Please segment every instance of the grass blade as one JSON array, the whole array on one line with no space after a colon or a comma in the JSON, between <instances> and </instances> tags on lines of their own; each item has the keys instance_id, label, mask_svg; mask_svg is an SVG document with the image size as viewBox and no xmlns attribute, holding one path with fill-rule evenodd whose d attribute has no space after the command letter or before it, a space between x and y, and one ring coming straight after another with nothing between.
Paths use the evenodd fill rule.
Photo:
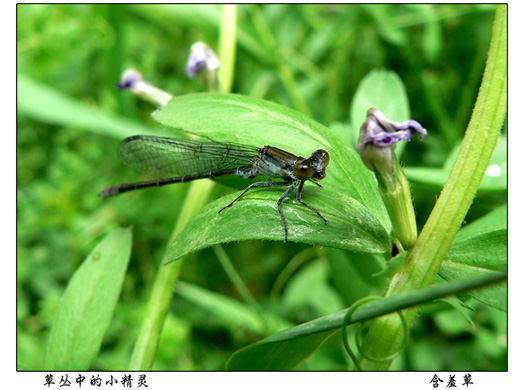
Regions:
<instances>
[{"instance_id":1,"label":"grass blade","mask_svg":"<svg viewBox=\"0 0 520 390\"><path fill-rule=\"evenodd\" d=\"M45 362L45 370L88 370L98 353L105 333L110 323L122 286L130 256L132 238L130 229L118 229L110 234L94 249L72 277L60 303L50 335L47 347Z\"/></svg>"}]
</instances>

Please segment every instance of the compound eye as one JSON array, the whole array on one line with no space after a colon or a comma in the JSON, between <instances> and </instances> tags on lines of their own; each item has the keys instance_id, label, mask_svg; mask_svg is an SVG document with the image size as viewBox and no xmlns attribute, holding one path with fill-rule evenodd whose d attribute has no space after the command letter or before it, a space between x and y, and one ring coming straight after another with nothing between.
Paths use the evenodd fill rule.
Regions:
<instances>
[{"instance_id":1,"label":"compound eye","mask_svg":"<svg viewBox=\"0 0 520 390\"><path fill-rule=\"evenodd\" d=\"M327 167L330 161L330 156L328 152L324 150L320 149L321 150L316 151L320 153L320 157L322 158L324 167Z\"/></svg>"},{"instance_id":2,"label":"compound eye","mask_svg":"<svg viewBox=\"0 0 520 390\"><path fill-rule=\"evenodd\" d=\"M330 161L330 157L327 151L323 150L324 149L320 149L315 151L312 155L311 159L315 160L316 162L321 163L323 167L327 167Z\"/></svg>"},{"instance_id":3,"label":"compound eye","mask_svg":"<svg viewBox=\"0 0 520 390\"><path fill-rule=\"evenodd\" d=\"M324 165L326 168L329 164L330 160L330 156L328 152L324 151L323 150L324 154Z\"/></svg>"},{"instance_id":4,"label":"compound eye","mask_svg":"<svg viewBox=\"0 0 520 390\"><path fill-rule=\"evenodd\" d=\"M299 180L308 180L313 176L314 172L314 171L308 164L304 164L300 163L295 165L293 173Z\"/></svg>"}]
</instances>

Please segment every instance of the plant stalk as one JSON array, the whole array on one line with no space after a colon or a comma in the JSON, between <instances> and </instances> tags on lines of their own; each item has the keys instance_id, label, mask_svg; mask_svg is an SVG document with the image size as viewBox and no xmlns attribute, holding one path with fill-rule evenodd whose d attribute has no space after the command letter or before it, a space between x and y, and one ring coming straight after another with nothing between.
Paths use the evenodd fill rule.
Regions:
<instances>
[{"instance_id":1,"label":"plant stalk","mask_svg":"<svg viewBox=\"0 0 520 390\"><path fill-rule=\"evenodd\" d=\"M128 369L137 371L150 370L154 361L159 342L162 329L174 291L178 277L184 261L184 258L165 264L168 260L166 256L162 260L156 279L154 283L149 301L143 317L143 322L131 359ZM169 241L168 246L185 226L194 214L195 215L204 206L215 183L209 180L201 180L192 183L185 200L184 204L173 233Z\"/></svg>"},{"instance_id":2,"label":"plant stalk","mask_svg":"<svg viewBox=\"0 0 520 390\"><path fill-rule=\"evenodd\" d=\"M505 118L507 104L507 5L497 5L490 47L484 75L471 119L466 131L456 162L433 210L415 244L408 253L405 268L394 277L387 292L387 296L418 289L432 284L474 198L488 166L495 147ZM398 349L403 336L401 322L398 315L394 314L377 319L372 325L363 344L364 351L375 357L383 357L388 356ZM392 361L376 362L360 359L362 370L387 370ZM404 311L407 323L411 325L418 312L417 308Z\"/></svg>"},{"instance_id":3,"label":"plant stalk","mask_svg":"<svg viewBox=\"0 0 520 390\"><path fill-rule=\"evenodd\" d=\"M162 329L184 260L184 258L172 261L168 257L168 251L166 251L153 286L151 296L144 316L144 320L135 346L129 366L129 370L143 371L151 369L157 350ZM225 73L221 76L219 86L221 92L230 92L234 70L236 18L236 5L225 5L222 17L220 40L221 59ZM168 248L175 238L193 216L200 211L206 203L215 183L209 180L199 180L191 184L175 228L167 246Z\"/></svg>"}]
</instances>

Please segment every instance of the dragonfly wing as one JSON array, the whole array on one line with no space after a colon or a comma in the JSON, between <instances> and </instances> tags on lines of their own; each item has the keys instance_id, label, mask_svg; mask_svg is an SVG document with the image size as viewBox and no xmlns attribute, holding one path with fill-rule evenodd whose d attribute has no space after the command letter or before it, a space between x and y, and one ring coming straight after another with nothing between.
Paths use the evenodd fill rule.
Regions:
<instances>
[{"instance_id":1,"label":"dragonfly wing","mask_svg":"<svg viewBox=\"0 0 520 390\"><path fill-rule=\"evenodd\" d=\"M258 148L234 143L221 143L203 140L189 140L150 136L133 136L122 141L119 148L120 159L130 168L137 171L156 178L178 177L222 170L240 166L250 165L253 159L258 157Z\"/></svg>"}]
</instances>

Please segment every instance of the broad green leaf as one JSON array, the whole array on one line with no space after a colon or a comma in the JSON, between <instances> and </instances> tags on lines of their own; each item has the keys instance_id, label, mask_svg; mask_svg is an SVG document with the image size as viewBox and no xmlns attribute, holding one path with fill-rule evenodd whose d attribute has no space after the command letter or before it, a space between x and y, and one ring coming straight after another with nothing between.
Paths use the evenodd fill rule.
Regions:
<instances>
[{"instance_id":1,"label":"broad green leaf","mask_svg":"<svg viewBox=\"0 0 520 390\"><path fill-rule=\"evenodd\" d=\"M220 141L228 141L261 147L268 145L279 147L292 153L307 157L318 148L328 150L331 156L331 161L327 169L327 178L322 181L323 186L355 199L368 208L371 214L382 223L386 230L390 232L390 224L387 213L378 193L376 181L372 173L363 165L356 151L346 146L344 142L327 128L299 112L271 102L239 95L228 95L203 93L183 96L174 99L166 106L154 112L154 118L164 125L185 130L196 135Z\"/></svg>"},{"instance_id":2,"label":"broad green leaf","mask_svg":"<svg viewBox=\"0 0 520 390\"><path fill-rule=\"evenodd\" d=\"M465 227L458 233L454 242L448 253L447 258L443 263L439 273L446 280L466 279L490 273L503 272L507 271L507 206L504 205ZM469 293L474 298L493 307L505 311L507 310L507 285L497 285L488 288L474 291Z\"/></svg>"},{"instance_id":3,"label":"broad green leaf","mask_svg":"<svg viewBox=\"0 0 520 390\"><path fill-rule=\"evenodd\" d=\"M217 140L232 141L255 146L262 146L270 144L287 149L297 148L296 152L308 154L320 147L331 147L330 130L307 116L289 108L271 102L242 95L202 93L181 96L171 100L167 106L160 108L153 113L154 118L164 125L181 128L190 133Z\"/></svg>"},{"instance_id":4,"label":"broad green leaf","mask_svg":"<svg viewBox=\"0 0 520 390\"><path fill-rule=\"evenodd\" d=\"M410 111L408 99L404 84L396 73L390 71L380 70L373 70L363 78L353 98L350 115L353 141L356 146L357 144L360 129L363 123L366 119L367 110L373 107L379 109L389 120L401 122L410 119ZM398 154L405 144L404 142L400 142L397 148Z\"/></svg>"},{"instance_id":5,"label":"broad green leaf","mask_svg":"<svg viewBox=\"0 0 520 390\"><path fill-rule=\"evenodd\" d=\"M357 144L359 133L359 128L354 133L350 125L340 122L334 122L329 127L331 131L340 137L347 146L354 150L357 148Z\"/></svg>"},{"instance_id":6,"label":"broad green leaf","mask_svg":"<svg viewBox=\"0 0 520 390\"><path fill-rule=\"evenodd\" d=\"M479 191L498 192L503 192L507 191L507 136L500 136L488 168L479 188ZM452 151L447 159L445 164L442 168L414 167L405 168L407 177L412 181L431 186L435 188L442 188L447 181L458 153L460 149L460 145Z\"/></svg>"},{"instance_id":7,"label":"broad green leaf","mask_svg":"<svg viewBox=\"0 0 520 390\"><path fill-rule=\"evenodd\" d=\"M18 89L17 102L18 114L37 120L48 123L84 129L103 135L110 136L119 139L138 134L157 134L158 131L134 121L108 114L100 110L86 106L81 102L52 88L29 79L19 74L17 79Z\"/></svg>"},{"instance_id":8,"label":"broad green leaf","mask_svg":"<svg viewBox=\"0 0 520 390\"><path fill-rule=\"evenodd\" d=\"M282 331L258 342L247 346L234 353L228 361L226 370L294 370L298 365L318 348L320 344L340 328L348 308L340 311L308 322ZM407 308L430 302L437 299L495 283L505 281L506 275L501 273L472 279L435 285L416 291L410 291L369 302L361 306L352 316L349 324L365 321L390 313Z\"/></svg>"},{"instance_id":9,"label":"broad green leaf","mask_svg":"<svg viewBox=\"0 0 520 390\"><path fill-rule=\"evenodd\" d=\"M329 337L338 330L336 329L315 333L311 333L302 337L291 337L286 340L274 340L270 337L241 349L233 354L226 365L226 370L237 371L243 370L248 371L274 371L278 370L282 371L295 369L302 361L308 357Z\"/></svg>"},{"instance_id":10,"label":"broad green leaf","mask_svg":"<svg viewBox=\"0 0 520 390\"><path fill-rule=\"evenodd\" d=\"M503 231L507 229L507 204L505 204L492 211L465 226L459 231L453 244L451 250L455 248L458 242L474 238L474 237L487 234L493 231ZM495 259L495 261L500 261L502 265L505 265L505 258L501 259ZM501 268L497 268L497 269L505 270Z\"/></svg>"},{"instance_id":11,"label":"broad green leaf","mask_svg":"<svg viewBox=\"0 0 520 390\"><path fill-rule=\"evenodd\" d=\"M304 188L302 199L320 211L328 222L326 223L313 212L302 205L292 198L285 201L282 206L288 229L288 239L295 242L321 245L355 251L382 253L389 251L391 244L388 234L378 220L360 203L349 197L327 188ZM231 207L223 210L219 215L218 211L230 203L240 192L223 197L205 206L201 212L191 219L183 231L179 233L174 242L167 249L164 259L168 262L213 245L224 242L259 239L284 241L284 229L277 208L277 202L283 192L272 190L260 190L249 192Z\"/></svg>"},{"instance_id":12,"label":"broad green leaf","mask_svg":"<svg viewBox=\"0 0 520 390\"><path fill-rule=\"evenodd\" d=\"M179 296L211 312L215 319L218 319L230 327L241 327L255 334L262 335L271 334L291 326L290 322L266 312L259 313L255 308L227 297L184 282L178 282L176 292Z\"/></svg>"},{"instance_id":13,"label":"broad green leaf","mask_svg":"<svg viewBox=\"0 0 520 390\"><path fill-rule=\"evenodd\" d=\"M120 293L130 256L132 238L130 229L118 229L111 233L96 247L73 275L63 296L54 320L47 347L45 362L45 369L53 371L58 370L70 370L81 371L89 369L100 348L105 333L110 323Z\"/></svg>"}]
</instances>

